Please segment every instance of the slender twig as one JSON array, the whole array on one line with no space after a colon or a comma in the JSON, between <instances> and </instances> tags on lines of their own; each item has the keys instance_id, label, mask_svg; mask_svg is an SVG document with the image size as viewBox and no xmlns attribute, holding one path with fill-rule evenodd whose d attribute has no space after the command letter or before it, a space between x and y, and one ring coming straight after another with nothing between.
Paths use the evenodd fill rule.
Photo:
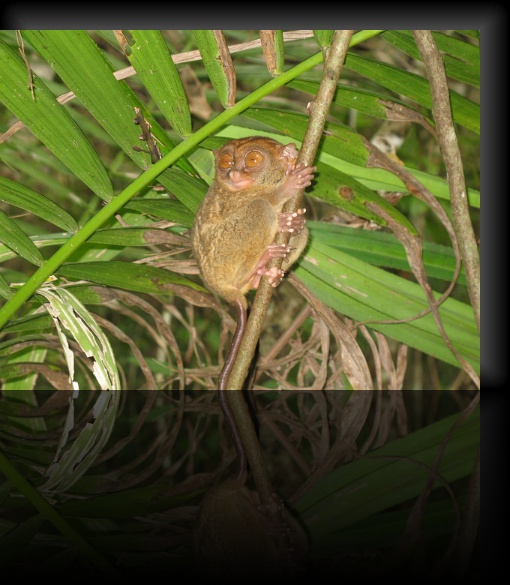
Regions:
<instances>
[{"instance_id":1,"label":"slender twig","mask_svg":"<svg viewBox=\"0 0 510 585\"><path fill-rule=\"evenodd\" d=\"M469 211L463 167L452 115L447 80L443 62L430 30L415 30L413 34L425 64L432 94L432 111L435 122L439 145L445 165L450 189L450 198L453 223L457 234L461 255L464 262L469 294L477 326L480 331L480 259Z\"/></svg>"}]
</instances>

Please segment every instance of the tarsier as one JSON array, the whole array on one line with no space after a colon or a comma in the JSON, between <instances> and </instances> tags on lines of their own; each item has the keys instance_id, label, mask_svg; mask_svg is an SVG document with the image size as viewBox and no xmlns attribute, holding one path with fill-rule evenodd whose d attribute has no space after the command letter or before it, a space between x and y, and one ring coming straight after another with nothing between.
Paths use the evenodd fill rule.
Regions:
<instances>
[{"instance_id":1,"label":"tarsier","mask_svg":"<svg viewBox=\"0 0 510 585\"><path fill-rule=\"evenodd\" d=\"M311 184L315 167L296 165L298 150L294 144L284 145L270 138L256 136L248 138L232 140L214 152L216 176L197 213L193 229L192 246L203 279L208 288L237 308L237 326L230 349L219 377L218 387L221 391L225 389L245 331L247 316L247 292L258 287L261 278L266 275L273 286L277 286L282 280L283 270L267 266L272 258L283 258L283 265L286 269L297 259L305 247L308 237L308 231L304 226L304 208L294 213L281 213L283 205L298 192ZM288 246L273 244L277 232L288 232L292 234Z\"/></svg>"}]
</instances>

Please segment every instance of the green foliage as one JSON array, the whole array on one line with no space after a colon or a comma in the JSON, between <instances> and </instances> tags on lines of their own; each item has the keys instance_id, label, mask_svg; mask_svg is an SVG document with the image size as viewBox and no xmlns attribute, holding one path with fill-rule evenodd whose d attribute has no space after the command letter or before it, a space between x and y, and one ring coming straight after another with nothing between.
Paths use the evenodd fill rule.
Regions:
<instances>
[{"instance_id":1,"label":"green foliage","mask_svg":"<svg viewBox=\"0 0 510 585\"><path fill-rule=\"evenodd\" d=\"M204 307L218 307L198 281L189 258L189 232L195 212L212 179L212 151L227 139L259 134L301 145L308 125L306 105L318 92L323 56L319 48L331 44L332 31L314 31L314 35L291 42L276 31L280 63L283 37L285 71L273 79L260 48L231 53L232 63L225 57L222 36L208 31L125 31L93 33L82 31L22 31L22 39L8 33L1 39L1 124L4 131L14 122L10 110L27 128L4 138L0 152L4 164L0 181L0 295L7 301L0 309L0 360L5 372L20 372L7 367L21 359L15 345L35 338L39 348L46 325L36 317L48 304L33 292L54 274L76 299L90 299L90 283L102 288L103 307L94 308L106 321L115 322L122 311L124 323L117 323L120 331L130 330L130 322L142 324L138 342L154 365L164 359L173 375L160 383L175 388L212 388L215 374L200 367L221 363L220 320ZM402 166L439 200L449 216L449 186L433 157L441 157L433 138L430 89L421 64L411 67L409 57L421 60L410 31L361 31L354 36L316 159L318 170L307 195L310 212L310 244L295 274L322 302L356 323L366 323L374 341L378 331L388 338L395 361L400 344L438 359L439 387L450 387L461 368L430 313L408 321L429 308L427 296L410 276L416 259L395 231L399 225L409 237L423 240L423 270L439 299L455 272L455 255L443 222L410 195L407 185L390 170L371 166L367 140L387 127L400 134L406 156ZM479 47L464 33L433 33L455 86L449 93L461 150L477 148L479 124ZM455 291L439 306L439 316L456 350L479 373L479 339L467 293L465 272L461 270ZM235 105L207 120L192 117L198 88L218 113L231 97L235 79L238 99ZM355 387L335 370L344 367L320 350L317 365L327 370L327 388ZM134 123L135 108L139 108L163 159L152 166L147 144L139 139L143 129ZM313 369L303 360L298 370L290 368L282 387L314 385ZM180 50L198 49L190 62L196 84L194 90L179 77ZM46 364L64 375L67 368L64 349L45 354ZM470 181L467 194L476 228L480 198L477 182ZM156 323L141 307L148 297L170 324ZM407 132L410 142L420 132L419 147L432 153L428 158L405 148ZM355 335L375 379L376 357L366 353L360 329ZM115 289L124 290L137 308L127 314ZM250 38L248 31L224 31L227 42ZM466 159L466 177L478 179L477 160ZM33 327L14 339L14 317ZM122 371L133 356L122 351L115 356ZM135 367L134 388L147 383L147 376ZM301 353L299 338L294 338L289 364ZM122 334L114 328L106 333L119 348ZM55 97L72 90L75 98L63 105ZM47 387L43 381L29 367L31 384ZM202 341L193 335L193 321L208 336ZM305 324L311 335L306 343L320 343L316 333ZM137 75L121 72L122 65L132 64ZM22 384L22 379L5 379L4 387ZM341 353L338 338L328 351ZM91 381L77 372L81 388ZM259 376L256 387L264 387L264 378ZM277 372L270 367L268 384ZM425 389L433 380L426 378L421 383ZM27 61L19 56L18 43Z\"/></svg>"}]
</instances>

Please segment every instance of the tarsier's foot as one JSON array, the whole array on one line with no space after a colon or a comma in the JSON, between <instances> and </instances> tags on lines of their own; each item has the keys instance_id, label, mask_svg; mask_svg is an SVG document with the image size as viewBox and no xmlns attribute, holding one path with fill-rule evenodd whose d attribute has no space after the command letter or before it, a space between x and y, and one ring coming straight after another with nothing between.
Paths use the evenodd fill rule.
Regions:
<instances>
[{"instance_id":1,"label":"tarsier's foot","mask_svg":"<svg viewBox=\"0 0 510 585\"><path fill-rule=\"evenodd\" d=\"M267 265L270 260L274 258L287 258L291 250L290 247L284 244L271 244L266 249L259 261L254 271L253 276L250 282L250 287L254 289L258 288L259 283L262 276L267 276L271 285L275 287L281 282L284 272L275 267L268 269Z\"/></svg>"},{"instance_id":2,"label":"tarsier's foot","mask_svg":"<svg viewBox=\"0 0 510 585\"><path fill-rule=\"evenodd\" d=\"M289 246L285 244L270 244L266 249L260 259L255 269L255 273L259 274L265 269L267 264L271 259L276 258L286 258L291 250Z\"/></svg>"},{"instance_id":3,"label":"tarsier's foot","mask_svg":"<svg viewBox=\"0 0 510 585\"><path fill-rule=\"evenodd\" d=\"M302 208L297 210L296 212L287 212L278 214L278 231L280 232L299 233L303 228L306 222L305 218L303 217L307 209Z\"/></svg>"},{"instance_id":4,"label":"tarsier's foot","mask_svg":"<svg viewBox=\"0 0 510 585\"><path fill-rule=\"evenodd\" d=\"M253 277L250 283L250 288L257 289L263 276L267 276L270 284L274 287L278 286L282 280L284 275L284 271L274 266L268 269L266 267L260 268L257 272Z\"/></svg>"},{"instance_id":5,"label":"tarsier's foot","mask_svg":"<svg viewBox=\"0 0 510 585\"><path fill-rule=\"evenodd\" d=\"M269 269L267 269L259 276L265 276L268 278L269 284L274 287L278 286L282 280L284 275L284 271L274 266Z\"/></svg>"}]
</instances>

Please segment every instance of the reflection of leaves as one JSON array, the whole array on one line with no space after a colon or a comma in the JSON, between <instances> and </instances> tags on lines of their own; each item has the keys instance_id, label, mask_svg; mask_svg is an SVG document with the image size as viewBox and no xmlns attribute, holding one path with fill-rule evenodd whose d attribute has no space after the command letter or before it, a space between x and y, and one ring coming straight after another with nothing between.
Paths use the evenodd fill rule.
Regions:
<instances>
[{"instance_id":1,"label":"reflection of leaves","mask_svg":"<svg viewBox=\"0 0 510 585\"><path fill-rule=\"evenodd\" d=\"M293 505L310 532L314 548L314 555L328 554L330 550L337 550L348 542L350 534L355 535L357 524L365 531L370 530L364 520L370 517L378 528L374 539L381 538L379 546L383 545L382 523L387 525L392 534L399 534L403 527L401 522L405 520L400 513L395 513L395 518L400 518L398 528L393 523L393 513L380 516L381 512L392 509L396 505L417 497L424 489L430 469L445 435L455 422L459 415L453 415L390 443L353 461L324 477ZM441 487L441 481L452 482L471 474L475 464L475 454L479 439L479 409L460 426L448 442L438 469L442 479L435 487ZM445 523L443 530L449 527Z\"/></svg>"},{"instance_id":2,"label":"reflection of leaves","mask_svg":"<svg viewBox=\"0 0 510 585\"><path fill-rule=\"evenodd\" d=\"M92 409L93 422L86 424L68 448L64 450L68 442L69 432L74 429L74 407L73 398L70 398L68 415L65 428L58 449L57 454L47 473L48 479L39 489L44 492L56 493L66 491L82 477L95 462L111 434L114 424L121 393L114 391L101 391Z\"/></svg>"},{"instance_id":3,"label":"reflection of leaves","mask_svg":"<svg viewBox=\"0 0 510 585\"><path fill-rule=\"evenodd\" d=\"M6 393L0 403L2 449L31 482L31 490L49 480L45 472L54 458L60 467L53 472L62 481L46 493L70 531L57 535L38 522L31 500L12 483L4 481L2 511L6 511L3 532L10 530L5 545L16 552L15 563L31 562L31 568L40 566L33 557L35 547L46 563L81 566L75 554L62 556L62 549L72 530L124 570L167 567L174 570L184 562L188 573L193 562L191 536L199 504L207 491L227 477L233 466L234 450L225 427L220 422L220 412L213 392L81 392L73 398L71 392L36 393L31 405L20 402L28 393ZM351 569L363 574L377 566L366 560L382 561L400 542L412 520L412 506L423 510L423 523L418 524L420 539L415 550L430 563L449 550L460 508L464 519L468 484L479 442L479 410L466 392L343 392L263 392L250 394L260 427L264 457L278 493L287 501L311 539L305 565L330 570L330 562L357 561ZM425 506L421 497L429 480L435 489ZM58 443L40 432L46 428L59 438ZM435 474L434 463L444 444L444 451ZM423 426L422 416L438 421ZM46 426L34 431L34 422L41 421ZM473 413L453 429L468 410ZM18 426L24 425L21 441ZM13 564L8 557L4 569ZM66 481L66 469L73 478ZM408 434L407 427L419 429Z\"/></svg>"}]
</instances>

